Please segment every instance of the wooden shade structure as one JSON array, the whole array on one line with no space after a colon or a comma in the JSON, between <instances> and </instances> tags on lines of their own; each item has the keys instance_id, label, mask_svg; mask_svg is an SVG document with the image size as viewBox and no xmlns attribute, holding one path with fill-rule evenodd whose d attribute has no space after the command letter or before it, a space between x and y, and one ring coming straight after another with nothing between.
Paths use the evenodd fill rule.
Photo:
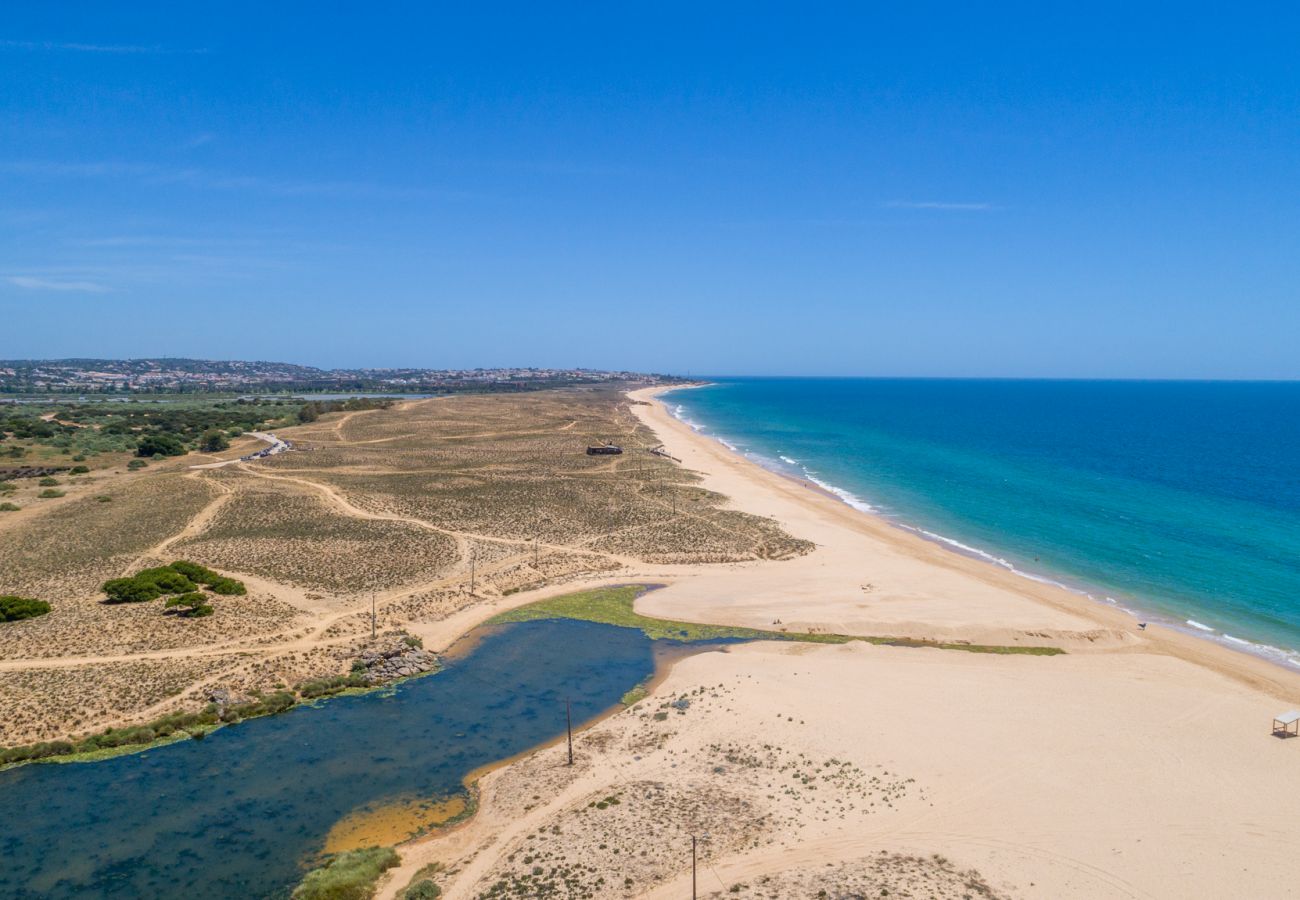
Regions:
<instances>
[{"instance_id":1,"label":"wooden shade structure","mask_svg":"<svg viewBox=\"0 0 1300 900\"><path fill-rule=\"evenodd\" d=\"M1300 736L1300 711L1292 710L1276 715L1273 720L1272 727L1273 734L1283 737L1292 736Z\"/></svg>"}]
</instances>

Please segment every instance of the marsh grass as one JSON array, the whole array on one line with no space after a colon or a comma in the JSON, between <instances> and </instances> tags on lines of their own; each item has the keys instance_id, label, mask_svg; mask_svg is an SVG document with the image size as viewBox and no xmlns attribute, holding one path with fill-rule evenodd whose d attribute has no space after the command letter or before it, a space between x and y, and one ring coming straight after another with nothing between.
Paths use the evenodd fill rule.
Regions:
<instances>
[{"instance_id":1,"label":"marsh grass","mask_svg":"<svg viewBox=\"0 0 1300 900\"><path fill-rule=\"evenodd\" d=\"M400 858L392 848L368 848L345 852L331 857L321 866L309 872L291 894L292 900L366 900L373 895L375 884L383 872L400 864Z\"/></svg>"},{"instance_id":2,"label":"marsh grass","mask_svg":"<svg viewBox=\"0 0 1300 900\"><path fill-rule=\"evenodd\" d=\"M634 600L649 588L644 585L626 585L580 592L545 600L502 613L492 618L488 624L502 624L550 619L565 618L639 629L650 639L689 642L717 640L772 640L835 644L859 641L885 646L928 648L994 654L1051 656L1065 653L1061 648L1041 646L982 645L960 642L945 642L886 636L863 636L823 633L777 632L751 628L693 623L647 617L634 611Z\"/></svg>"}]
</instances>

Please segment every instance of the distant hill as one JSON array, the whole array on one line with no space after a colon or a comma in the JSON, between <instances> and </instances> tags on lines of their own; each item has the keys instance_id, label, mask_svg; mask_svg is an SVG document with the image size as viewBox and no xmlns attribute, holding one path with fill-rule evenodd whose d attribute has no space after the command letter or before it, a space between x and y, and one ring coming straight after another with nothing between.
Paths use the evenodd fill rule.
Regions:
<instances>
[{"instance_id":1,"label":"distant hill","mask_svg":"<svg viewBox=\"0 0 1300 900\"><path fill-rule=\"evenodd\" d=\"M164 357L140 359L102 359L0 360L0 393L150 393L169 392L361 391L408 392L473 390L490 391L539 389L545 387L620 381L644 383L677 382L675 377L632 372L580 369L514 368L445 370L414 368L325 369L282 362L197 359Z\"/></svg>"}]
</instances>

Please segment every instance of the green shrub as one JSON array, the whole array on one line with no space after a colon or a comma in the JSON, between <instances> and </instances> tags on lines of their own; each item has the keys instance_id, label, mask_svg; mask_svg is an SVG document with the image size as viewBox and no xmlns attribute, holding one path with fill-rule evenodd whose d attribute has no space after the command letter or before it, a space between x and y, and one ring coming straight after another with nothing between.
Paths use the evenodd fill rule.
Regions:
<instances>
[{"instance_id":1,"label":"green shrub","mask_svg":"<svg viewBox=\"0 0 1300 900\"><path fill-rule=\"evenodd\" d=\"M200 439L199 448L202 452L211 453L223 451L229 448L230 444L224 432L214 428L204 432Z\"/></svg>"},{"instance_id":2,"label":"green shrub","mask_svg":"<svg viewBox=\"0 0 1300 900\"><path fill-rule=\"evenodd\" d=\"M165 601L165 608L174 610L178 616L189 618L204 617L212 614L215 610L206 601L206 595L198 591L181 594Z\"/></svg>"},{"instance_id":3,"label":"green shrub","mask_svg":"<svg viewBox=\"0 0 1300 900\"><path fill-rule=\"evenodd\" d=\"M51 608L49 603L42 600L11 595L0 596L0 622L8 622L31 618L47 614Z\"/></svg>"},{"instance_id":4,"label":"green shrub","mask_svg":"<svg viewBox=\"0 0 1300 900\"><path fill-rule=\"evenodd\" d=\"M9 481L0 481L0 494L6 494L14 492L17 490L17 486Z\"/></svg>"},{"instance_id":5,"label":"green shrub","mask_svg":"<svg viewBox=\"0 0 1300 900\"><path fill-rule=\"evenodd\" d=\"M69 741L58 740L0 750L0 764L28 761L66 754L73 751L73 746Z\"/></svg>"},{"instance_id":6,"label":"green shrub","mask_svg":"<svg viewBox=\"0 0 1300 900\"><path fill-rule=\"evenodd\" d=\"M82 465L78 465L71 468L69 475L77 475L88 474L90 471L89 467Z\"/></svg>"},{"instance_id":7,"label":"green shrub","mask_svg":"<svg viewBox=\"0 0 1300 900\"><path fill-rule=\"evenodd\" d=\"M112 502L113 498L110 496L105 495L101 495L94 498L96 502L104 503L108 502Z\"/></svg>"},{"instance_id":8,"label":"green shrub","mask_svg":"<svg viewBox=\"0 0 1300 900\"><path fill-rule=\"evenodd\" d=\"M313 699L338 693L349 688L367 687L367 682L361 673L355 672L349 675L341 675L305 681L296 686L295 690L304 699ZM361 671L364 672L364 664Z\"/></svg>"},{"instance_id":9,"label":"green shrub","mask_svg":"<svg viewBox=\"0 0 1300 900\"><path fill-rule=\"evenodd\" d=\"M145 467L149 464L142 459L132 459L127 464L127 468L131 470L137 470Z\"/></svg>"},{"instance_id":10,"label":"green shrub","mask_svg":"<svg viewBox=\"0 0 1300 900\"><path fill-rule=\"evenodd\" d=\"M117 578L105 582L101 588L107 596L106 603L111 604L145 602L156 599L163 594L157 586L147 582L138 581L134 578Z\"/></svg>"},{"instance_id":11,"label":"green shrub","mask_svg":"<svg viewBox=\"0 0 1300 900\"><path fill-rule=\"evenodd\" d=\"M22 508L11 502L0 503L0 511L8 512L20 510Z\"/></svg>"},{"instance_id":12,"label":"green shrub","mask_svg":"<svg viewBox=\"0 0 1300 900\"><path fill-rule=\"evenodd\" d=\"M186 454L185 446L175 437L165 434L149 434L140 438L136 451L137 456L142 457L165 456L178 456Z\"/></svg>"},{"instance_id":13,"label":"green shrub","mask_svg":"<svg viewBox=\"0 0 1300 900\"><path fill-rule=\"evenodd\" d=\"M219 577L208 585L212 592L219 595L234 596L241 596L247 593L245 585L240 581L226 577Z\"/></svg>"},{"instance_id":14,"label":"green shrub","mask_svg":"<svg viewBox=\"0 0 1300 900\"><path fill-rule=\"evenodd\" d=\"M207 597L198 589L198 584L207 585L214 593L224 595L241 595L247 593L243 583L186 560L178 560L166 566L144 569L132 576L108 580L102 586L109 604L150 601L166 595L182 595L166 602L166 607L185 617L198 617L212 614L213 608L206 604Z\"/></svg>"},{"instance_id":15,"label":"green shrub","mask_svg":"<svg viewBox=\"0 0 1300 900\"><path fill-rule=\"evenodd\" d=\"M49 487L59 486L60 482L56 479L48 476L41 478L38 482L38 486Z\"/></svg>"},{"instance_id":16,"label":"green shrub","mask_svg":"<svg viewBox=\"0 0 1300 900\"><path fill-rule=\"evenodd\" d=\"M246 595L246 588L242 582L223 576L216 572L198 564L185 560L178 560L170 564L169 568L186 576L196 583L206 585L215 593L221 595Z\"/></svg>"},{"instance_id":17,"label":"green shrub","mask_svg":"<svg viewBox=\"0 0 1300 900\"><path fill-rule=\"evenodd\" d=\"M375 883L383 872L398 865L400 861L398 854L391 848L366 848L338 854L326 861L324 865L309 872L292 894L292 900L368 900L373 894Z\"/></svg>"},{"instance_id":18,"label":"green shrub","mask_svg":"<svg viewBox=\"0 0 1300 900\"><path fill-rule=\"evenodd\" d=\"M401 900L436 900L442 896L441 888L431 880L423 879L412 883L405 888L400 895Z\"/></svg>"},{"instance_id":19,"label":"green shrub","mask_svg":"<svg viewBox=\"0 0 1300 900\"><path fill-rule=\"evenodd\" d=\"M209 584L220 576L214 571L196 563L186 560L177 560L170 563L169 568L187 577L196 584Z\"/></svg>"},{"instance_id":20,"label":"green shrub","mask_svg":"<svg viewBox=\"0 0 1300 900\"><path fill-rule=\"evenodd\" d=\"M143 569L133 576L136 581L154 585L163 594L187 593L196 590L196 586L188 577L168 566Z\"/></svg>"},{"instance_id":21,"label":"green shrub","mask_svg":"<svg viewBox=\"0 0 1300 900\"><path fill-rule=\"evenodd\" d=\"M43 499L51 499L65 496L65 492L59 490L54 488L46 488L37 495L38 498Z\"/></svg>"}]
</instances>

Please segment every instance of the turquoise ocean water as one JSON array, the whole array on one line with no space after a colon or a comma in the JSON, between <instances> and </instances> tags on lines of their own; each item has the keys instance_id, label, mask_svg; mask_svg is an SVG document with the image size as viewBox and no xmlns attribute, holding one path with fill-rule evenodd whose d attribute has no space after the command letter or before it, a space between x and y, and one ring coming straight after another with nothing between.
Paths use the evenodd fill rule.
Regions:
<instances>
[{"instance_id":1,"label":"turquoise ocean water","mask_svg":"<svg viewBox=\"0 0 1300 900\"><path fill-rule=\"evenodd\" d=\"M664 399L680 418L768 467L819 482L846 501L972 555L1030 576L1054 581L1157 620L1300 668L1300 383L837 379L722 379L708 387L671 392Z\"/></svg>"}]
</instances>

